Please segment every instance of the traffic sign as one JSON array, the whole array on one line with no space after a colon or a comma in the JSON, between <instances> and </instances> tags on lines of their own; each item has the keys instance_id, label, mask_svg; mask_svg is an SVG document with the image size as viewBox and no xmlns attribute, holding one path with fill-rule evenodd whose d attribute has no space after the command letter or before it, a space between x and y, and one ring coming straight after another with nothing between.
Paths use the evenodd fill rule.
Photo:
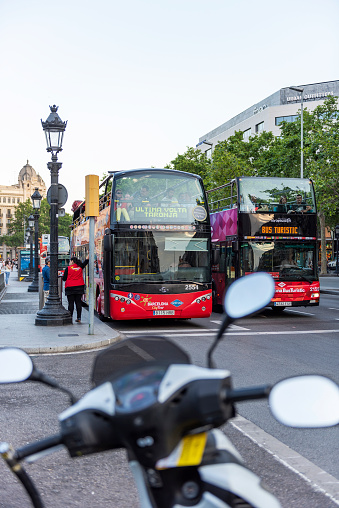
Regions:
<instances>
[{"instance_id":1,"label":"traffic sign","mask_svg":"<svg viewBox=\"0 0 339 508\"><path fill-rule=\"evenodd\" d=\"M50 243L50 234L43 234L42 237L42 244L43 246L51 244Z\"/></svg>"},{"instance_id":2,"label":"traffic sign","mask_svg":"<svg viewBox=\"0 0 339 508\"><path fill-rule=\"evenodd\" d=\"M58 207L60 208L64 206L67 201L68 197L67 189L61 184L59 182L58 187ZM56 184L52 184L49 188L47 192L47 200L50 205L52 204L51 201L52 185L58 185Z\"/></svg>"}]
</instances>

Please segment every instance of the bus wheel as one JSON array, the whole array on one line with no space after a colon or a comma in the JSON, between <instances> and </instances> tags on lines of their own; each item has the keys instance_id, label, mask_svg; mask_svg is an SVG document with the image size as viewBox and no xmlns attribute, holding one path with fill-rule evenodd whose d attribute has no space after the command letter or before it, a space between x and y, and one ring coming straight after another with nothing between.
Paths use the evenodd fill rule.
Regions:
<instances>
[{"instance_id":1,"label":"bus wheel","mask_svg":"<svg viewBox=\"0 0 339 508\"><path fill-rule=\"evenodd\" d=\"M283 306L279 307L281 306L277 307L275 306L273 307L272 308L273 312L276 314L280 314L284 311L286 307Z\"/></svg>"}]
</instances>

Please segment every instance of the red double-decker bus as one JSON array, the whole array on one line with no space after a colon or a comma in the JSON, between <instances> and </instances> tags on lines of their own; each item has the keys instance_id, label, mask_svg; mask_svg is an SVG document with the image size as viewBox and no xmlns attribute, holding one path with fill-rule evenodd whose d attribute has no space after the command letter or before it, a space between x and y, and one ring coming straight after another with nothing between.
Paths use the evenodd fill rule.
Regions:
<instances>
[{"instance_id":1,"label":"red double-decker bus","mask_svg":"<svg viewBox=\"0 0 339 508\"><path fill-rule=\"evenodd\" d=\"M221 305L226 289L235 279L257 271L269 272L275 280L276 290L271 306L276 312L283 311L286 307L307 306L318 306L320 293L317 259L317 222L316 205L312 181L308 179L246 177L237 177L225 185L208 191L208 197L212 230L212 260L213 300L216 305Z\"/></svg>"},{"instance_id":2,"label":"red double-decker bus","mask_svg":"<svg viewBox=\"0 0 339 508\"><path fill-rule=\"evenodd\" d=\"M212 287L210 257L211 229L206 196L201 178L192 174L166 169L139 169L112 173L100 186L100 212L95 221L95 271L94 276L96 309L101 319L110 318L117 320L160 318L184 318L209 317L212 310ZM71 237L71 253L83 259L88 255L89 223L86 218L86 204L82 203L74 213Z\"/></svg>"}]
</instances>

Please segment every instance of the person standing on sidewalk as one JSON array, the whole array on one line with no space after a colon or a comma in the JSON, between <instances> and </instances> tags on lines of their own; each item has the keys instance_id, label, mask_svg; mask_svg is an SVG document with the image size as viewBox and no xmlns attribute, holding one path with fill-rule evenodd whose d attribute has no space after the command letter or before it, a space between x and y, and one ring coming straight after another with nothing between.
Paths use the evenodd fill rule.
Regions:
<instances>
[{"instance_id":1,"label":"person standing on sidewalk","mask_svg":"<svg viewBox=\"0 0 339 508\"><path fill-rule=\"evenodd\" d=\"M9 284L9 279L11 271L10 261L6 259L4 269L5 277L5 281L7 287Z\"/></svg>"},{"instance_id":2,"label":"person standing on sidewalk","mask_svg":"<svg viewBox=\"0 0 339 508\"><path fill-rule=\"evenodd\" d=\"M74 255L71 259L70 264L65 270L63 277L63 281L65 281L65 293L67 297L68 301L68 309L73 317L74 305L75 304L77 313L77 317L76 322L79 323L81 322L81 313L82 311L81 298L85 291L85 286L83 276L83 270L90 260L86 259L83 263L77 258Z\"/></svg>"},{"instance_id":3,"label":"person standing on sidewalk","mask_svg":"<svg viewBox=\"0 0 339 508\"><path fill-rule=\"evenodd\" d=\"M50 263L49 258L46 258L45 261L45 265L43 269L42 270L43 283L44 301L44 305L46 302L47 298L49 294L50 274Z\"/></svg>"}]
</instances>

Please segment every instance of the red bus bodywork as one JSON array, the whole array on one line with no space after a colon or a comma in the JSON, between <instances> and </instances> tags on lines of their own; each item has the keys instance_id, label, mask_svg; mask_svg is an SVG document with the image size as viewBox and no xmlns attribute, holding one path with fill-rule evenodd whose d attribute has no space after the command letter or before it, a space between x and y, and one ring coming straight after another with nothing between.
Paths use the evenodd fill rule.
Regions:
<instances>
[{"instance_id":1,"label":"red bus bodywork","mask_svg":"<svg viewBox=\"0 0 339 508\"><path fill-rule=\"evenodd\" d=\"M273 206L265 205L267 209L262 214L256 210L251 213L239 209L239 191L232 196L232 207L220 210L210 214L212 233L212 273L214 293L214 304L222 305L225 292L227 288L236 278L247 275L256 271L265 271L271 274L275 281L276 291L270 305L277 310L297 306L319 305L320 289L317 268L317 220L314 208L312 213L299 214L275 212ZM293 265L284 265L288 268L283 268L282 257L287 251L298 258L298 264L295 260ZM261 265L259 259L263 261ZM258 180L267 180L263 178Z\"/></svg>"},{"instance_id":2,"label":"red bus bodywork","mask_svg":"<svg viewBox=\"0 0 339 508\"><path fill-rule=\"evenodd\" d=\"M95 233L94 276L96 309L100 318L109 318L116 320L178 318L183 319L209 317L212 311L212 290L210 266L210 224L203 212L201 205L195 207L193 213L198 219L191 223L163 223L145 219L150 215L175 215L176 210L183 214L184 207L171 208L150 206L145 213L144 223L134 221L131 213L131 220L128 214L117 214L117 205L112 206L112 193L105 193L101 201L99 216L95 218ZM189 255L200 255L194 249L204 249L204 269L207 276L201 281L190 280L190 274L195 268L169 268L166 275L161 267L165 263L164 258L171 256L179 256L175 249L181 250L181 243L186 246ZM71 233L71 253L82 259L88 255L89 239L89 221L80 213ZM161 177L164 173L170 179L173 174L177 178L178 172L169 170L161 170ZM88 270L85 271L87 291L84 300L88 301L89 297ZM195 176L179 172L180 178L191 178ZM143 208L140 206L134 208L142 218ZM136 178L142 175L142 169L134 173ZM198 223L202 216L205 221L203 225ZM144 170L153 177L152 170ZM200 264L195 270L201 270ZM115 188L113 181L113 192Z\"/></svg>"}]
</instances>

